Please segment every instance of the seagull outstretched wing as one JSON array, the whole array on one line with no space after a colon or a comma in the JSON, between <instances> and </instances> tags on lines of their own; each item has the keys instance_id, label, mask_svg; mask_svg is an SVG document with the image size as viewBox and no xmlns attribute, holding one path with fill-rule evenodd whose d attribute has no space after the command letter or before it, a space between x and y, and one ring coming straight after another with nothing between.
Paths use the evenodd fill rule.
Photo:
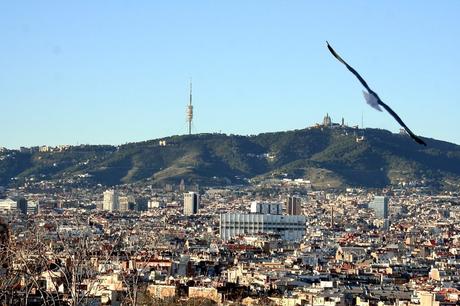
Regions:
<instances>
[{"instance_id":1,"label":"seagull outstretched wing","mask_svg":"<svg viewBox=\"0 0 460 306\"><path fill-rule=\"evenodd\" d=\"M345 65L348 70L354 74L365 88L367 92L363 91L363 93L367 103L374 108L381 111L380 106L384 108L407 132L410 136L412 138L419 144L427 146L425 142L411 131L398 115L386 104L385 104L373 90L371 90L366 81L360 76L356 70L343 60L327 42L327 46L329 50L335 58Z\"/></svg>"}]
</instances>

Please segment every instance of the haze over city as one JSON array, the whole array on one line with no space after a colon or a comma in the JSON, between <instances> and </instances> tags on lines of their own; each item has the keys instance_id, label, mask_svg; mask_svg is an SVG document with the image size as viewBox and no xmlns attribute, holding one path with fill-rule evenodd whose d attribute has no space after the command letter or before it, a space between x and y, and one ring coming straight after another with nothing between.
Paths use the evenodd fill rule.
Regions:
<instances>
[{"instance_id":1,"label":"haze over city","mask_svg":"<svg viewBox=\"0 0 460 306\"><path fill-rule=\"evenodd\" d=\"M401 115L416 134L460 144L458 119L460 115L458 88L460 82L458 55L460 30L459 1L427 2L414 1L377 3L360 1L313 3L301 1L233 1L225 3L208 1L138 2L117 1L105 2L82 1L71 3L53 1L27 2L5 1L0 4L0 99L4 128L0 136L0 146L11 148L26 146L88 143L93 144L120 144L186 133L185 108L188 102L189 80L193 78L195 115L192 129L193 133L214 132L244 134L300 129L321 121L326 112L338 123L343 116L349 125L359 125L364 116L364 126L399 131L399 126L388 114L377 112L365 104L359 83L337 64L327 51L324 41L329 41L345 59L354 65L383 99Z\"/></svg>"}]
</instances>

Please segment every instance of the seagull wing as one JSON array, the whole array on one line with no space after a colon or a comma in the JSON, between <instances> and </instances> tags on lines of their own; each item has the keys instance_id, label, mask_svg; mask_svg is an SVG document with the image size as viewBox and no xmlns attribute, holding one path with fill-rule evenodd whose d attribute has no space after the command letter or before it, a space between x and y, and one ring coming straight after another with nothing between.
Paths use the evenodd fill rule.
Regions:
<instances>
[{"instance_id":1,"label":"seagull wing","mask_svg":"<svg viewBox=\"0 0 460 306\"><path fill-rule=\"evenodd\" d=\"M361 77L357 71L343 60L335 51L329 44L327 41L327 46L329 50L335 58L345 65L349 71L353 73L367 90L368 90L369 94L373 92L368 85L365 80Z\"/></svg>"},{"instance_id":2,"label":"seagull wing","mask_svg":"<svg viewBox=\"0 0 460 306\"><path fill-rule=\"evenodd\" d=\"M396 113L387 105L382 101L374 91L372 91L364 79L359 75L357 71L343 60L327 42L327 46L329 50L335 58L345 65L348 70L354 74L365 88L367 89L368 93L363 91L363 93L367 103L374 108L381 111L380 106L382 106L386 111L392 115L397 122L405 129L410 136L412 138L419 144L426 146L426 143L420 138L413 133Z\"/></svg>"},{"instance_id":3,"label":"seagull wing","mask_svg":"<svg viewBox=\"0 0 460 306\"><path fill-rule=\"evenodd\" d=\"M425 146L427 145L424 141L413 133L402 120L392 109L379 98L377 96L378 100L378 104L382 106L386 111L392 115L397 122L406 130L410 137L414 139L417 143Z\"/></svg>"}]
</instances>

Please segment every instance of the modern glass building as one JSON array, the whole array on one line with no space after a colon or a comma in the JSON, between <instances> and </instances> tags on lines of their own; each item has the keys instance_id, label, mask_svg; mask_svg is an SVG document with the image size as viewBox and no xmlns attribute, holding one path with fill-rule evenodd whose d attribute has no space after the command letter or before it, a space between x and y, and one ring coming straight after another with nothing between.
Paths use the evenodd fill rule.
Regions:
<instances>
[{"instance_id":1,"label":"modern glass building","mask_svg":"<svg viewBox=\"0 0 460 306\"><path fill-rule=\"evenodd\" d=\"M373 201L369 203L369 208L373 210L377 218L384 219L388 219L389 212L388 207L389 200L388 197L384 196L375 196Z\"/></svg>"}]
</instances>

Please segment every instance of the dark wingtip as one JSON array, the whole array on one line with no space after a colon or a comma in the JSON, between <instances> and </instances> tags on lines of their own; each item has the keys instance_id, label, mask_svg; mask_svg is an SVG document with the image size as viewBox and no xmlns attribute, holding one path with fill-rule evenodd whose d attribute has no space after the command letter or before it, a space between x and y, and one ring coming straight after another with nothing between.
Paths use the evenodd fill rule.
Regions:
<instances>
[{"instance_id":1,"label":"dark wingtip","mask_svg":"<svg viewBox=\"0 0 460 306\"><path fill-rule=\"evenodd\" d=\"M427 145L423 140L418 137L414 138L414 140L419 144L424 146L428 146Z\"/></svg>"},{"instance_id":2,"label":"dark wingtip","mask_svg":"<svg viewBox=\"0 0 460 306\"><path fill-rule=\"evenodd\" d=\"M328 42L329 41L326 41L327 45L327 47L331 53L335 56L335 52L331 46Z\"/></svg>"}]
</instances>

